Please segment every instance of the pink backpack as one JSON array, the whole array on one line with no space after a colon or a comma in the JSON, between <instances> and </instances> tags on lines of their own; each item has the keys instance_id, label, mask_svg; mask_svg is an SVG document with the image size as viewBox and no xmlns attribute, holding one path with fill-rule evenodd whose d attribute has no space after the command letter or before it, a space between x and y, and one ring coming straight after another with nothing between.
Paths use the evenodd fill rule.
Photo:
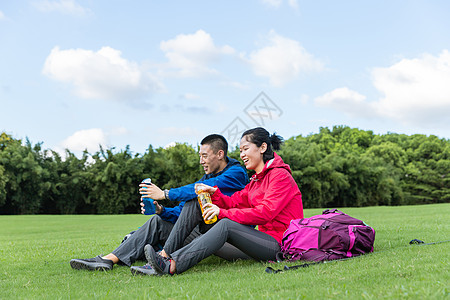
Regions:
<instances>
[{"instance_id":1,"label":"pink backpack","mask_svg":"<svg viewBox=\"0 0 450 300\"><path fill-rule=\"evenodd\" d=\"M285 232L283 236L281 248L281 260L285 259L292 260L305 260L318 261L339 259L357 256L373 251L373 246L375 238L375 230L362 221L352 217L336 209L330 210L323 210L322 215L318 215L308 218L292 220L288 228Z\"/></svg>"}]
</instances>

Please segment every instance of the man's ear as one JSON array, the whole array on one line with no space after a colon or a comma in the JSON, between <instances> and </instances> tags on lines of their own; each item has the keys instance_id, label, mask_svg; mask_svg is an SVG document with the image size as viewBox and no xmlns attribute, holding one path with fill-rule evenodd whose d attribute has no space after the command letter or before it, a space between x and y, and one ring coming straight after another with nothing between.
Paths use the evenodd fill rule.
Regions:
<instances>
[{"instance_id":1,"label":"man's ear","mask_svg":"<svg viewBox=\"0 0 450 300\"><path fill-rule=\"evenodd\" d=\"M220 159L224 159L225 158L224 151L223 150L219 150L218 149L217 154L219 158Z\"/></svg>"}]
</instances>

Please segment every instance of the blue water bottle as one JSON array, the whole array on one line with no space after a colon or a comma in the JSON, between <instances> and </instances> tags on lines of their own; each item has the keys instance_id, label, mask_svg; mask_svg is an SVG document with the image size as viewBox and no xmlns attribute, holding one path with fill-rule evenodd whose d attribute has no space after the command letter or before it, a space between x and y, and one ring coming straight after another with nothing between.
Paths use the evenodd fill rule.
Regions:
<instances>
[{"instance_id":1,"label":"blue water bottle","mask_svg":"<svg viewBox=\"0 0 450 300\"><path fill-rule=\"evenodd\" d=\"M143 200L145 212L143 213L146 215L150 215L155 214L155 206L153 203L154 200L148 197L144 197ZM146 178L140 183L151 185L151 180L150 178Z\"/></svg>"}]
</instances>

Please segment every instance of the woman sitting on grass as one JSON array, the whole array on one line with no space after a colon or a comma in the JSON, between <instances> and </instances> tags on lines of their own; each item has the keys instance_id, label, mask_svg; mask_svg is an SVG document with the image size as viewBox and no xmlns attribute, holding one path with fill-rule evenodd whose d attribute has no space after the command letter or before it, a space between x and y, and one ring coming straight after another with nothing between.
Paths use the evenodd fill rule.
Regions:
<instances>
[{"instance_id":1,"label":"woman sitting on grass","mask_svg":"<svg viewBox=\"0 0 450 300\"><path fill-rule=\"evenodd\" d=\"M280 250L280 245L283 234L292 219L303 218L303 210L301 196L299 189L291 174L290 168L273 150L278 150L282 142L281 138L275 134L271 135L263 128L259 127L244 132L240 142L240 156L247 169L253 170L257 173L252 176L250 183L241 191L237 192L230 197L225 195L217 188L200 184L202 189L211 194L213 204L205 204L203 216L206 220L217 216L219 220L211 229L188 245L168 255L163 251L158 255L151 246L147 245L145 249L146 258L151 266L159 275L181 273L187 270L215 252L228 242L236 247L252 258L261 261L276 260L276 255ZM251 225L258 225L258 229L254 229Z\"/></svg>"}]
</instances>

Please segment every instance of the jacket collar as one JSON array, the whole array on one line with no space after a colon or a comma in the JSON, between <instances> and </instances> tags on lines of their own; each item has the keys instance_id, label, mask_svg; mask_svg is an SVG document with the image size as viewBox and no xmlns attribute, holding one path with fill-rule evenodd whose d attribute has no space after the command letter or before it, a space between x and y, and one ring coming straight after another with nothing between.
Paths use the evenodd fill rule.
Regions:
<instances>
[{"instance_id":1,"label":"jacket collar","mask_svg":"<svg viewBox=\"0 0 450 300\"><path fill-rule=\"evenodd\" d=\"M290 165L285 164L281 157L277 154L274 151L274 158L273 158L266 162L264 167L262 171L260 173L252 175L251 180L252 180L256 181L262 179L271 169L280 168L284 168L290 172L291 174L291 170L289 166Z\"/></svg>"},{"instance_id":2,"label":"jacket collar","mask_svg":"<svg viewBox=\"0 0 450 300\"><path fill-rule=\"evenodd\" d=\"M205 174L202 178L202 179L206 179L213 178L222 174L228 169L232 166L236 165L240 165L240 163L235 159L227 157L226 156L227 164L223 170L219 172L211 174Z\"/></svg>"}]
</instances>

